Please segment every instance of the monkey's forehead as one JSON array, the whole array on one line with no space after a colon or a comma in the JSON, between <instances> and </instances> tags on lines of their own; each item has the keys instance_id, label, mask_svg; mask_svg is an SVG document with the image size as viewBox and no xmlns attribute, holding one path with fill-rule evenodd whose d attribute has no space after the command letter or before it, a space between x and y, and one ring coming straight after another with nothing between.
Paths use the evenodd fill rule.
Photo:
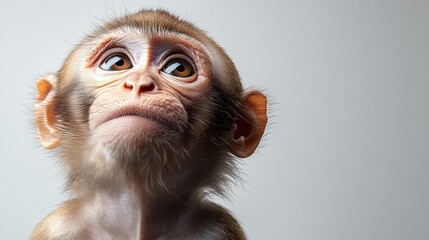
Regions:
<instances>
[{"instance_id":1,"label":"monkey's forehead","mask_svg":"<svg viewBox=\"0 0 429 240\"><path fill-rule=\"evenodd\" d=\"M97 36L90 36L84 39L79 45L81 50L79 55L87 55L89 56L94 54L109 46L116 46L114 45L126 46L130 48L147 48L149 51L153 45L165 43L173 45L176 44L180 44L185 47L198 52L202 55L205 55L208 59L212 59L213 55L208 47L206 47L207 44L191 36L181 33L167 31L151 32L147 32L135 27L120 27L122 28L107 31Z\"/></svg>"}]
</instances>

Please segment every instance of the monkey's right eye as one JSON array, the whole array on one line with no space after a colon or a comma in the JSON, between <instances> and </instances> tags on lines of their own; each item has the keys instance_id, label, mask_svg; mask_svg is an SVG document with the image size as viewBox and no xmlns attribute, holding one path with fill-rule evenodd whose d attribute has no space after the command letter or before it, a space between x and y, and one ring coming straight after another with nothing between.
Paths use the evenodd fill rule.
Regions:
<instances>
[{"instance_id":1,"label":"monkey's right eye","mask_svg":"<svg viewBox=\"0 0 429 240\"><path fill-rule=\"evenodd\" d=\"M110 55L103 60L99 67L104 70L109 71L119 71L128 69L132 68L132 64L130 58L124 54L120 53L116 53L111 55Z\"/></svg>"}]
</instances>

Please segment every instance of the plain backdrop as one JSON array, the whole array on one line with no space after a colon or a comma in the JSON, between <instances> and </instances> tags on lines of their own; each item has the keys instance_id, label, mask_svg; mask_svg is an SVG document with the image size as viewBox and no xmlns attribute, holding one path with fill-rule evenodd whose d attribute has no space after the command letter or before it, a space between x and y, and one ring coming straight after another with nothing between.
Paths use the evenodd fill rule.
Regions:
<instances>
[{"instance_id":1,"label":"plain backdrop","mask_svg":"<svg viewBox=\"0 0 429 240\"><path fill-rule=\"evenodd\" d=\"M270 98L270 125L260 148L254 156L241 160L243 180L235 185L229 201L219 201L232 210L242 224L250 239L398 240L429 240L429 1L380 1L375 0L337 1L307 0L251 1L247 0L226 1L178 0L174 1L100 0L47 1L1 0L0 12L0 240L26 239L36 224L68 196L62 192L63 178L55 159L39 145L32 120L32 108L35 96L35 81L39 76L57 70L70 50L95 24L99 24L113 15L117 16L146 7L168 9L191 21L204 30L225 48L237 65L245 86L263 88Z\"/></svg>"}]
</instances>

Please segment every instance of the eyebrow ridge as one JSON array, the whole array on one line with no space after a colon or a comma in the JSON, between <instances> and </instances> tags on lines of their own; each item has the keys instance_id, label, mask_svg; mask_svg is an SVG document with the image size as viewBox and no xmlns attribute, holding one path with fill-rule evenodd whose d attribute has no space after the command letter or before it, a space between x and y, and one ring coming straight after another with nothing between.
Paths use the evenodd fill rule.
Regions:
<instances>
[{"instance_id":1,"label":"eyebrow ridge","mask_svg":"<svg viewBox=\"0 0 429 240\"><path fill-rule=\"evenodd\" d=\"M118 45L118 43L120 40L119 38L115 37L108 37L99 44L98 45L94 50L92 50L90 55L88 58L86 67L89 68L95 67L94 66L101 54L105 52L105 50L113 47Z\"/></svg>"}]
</instances>

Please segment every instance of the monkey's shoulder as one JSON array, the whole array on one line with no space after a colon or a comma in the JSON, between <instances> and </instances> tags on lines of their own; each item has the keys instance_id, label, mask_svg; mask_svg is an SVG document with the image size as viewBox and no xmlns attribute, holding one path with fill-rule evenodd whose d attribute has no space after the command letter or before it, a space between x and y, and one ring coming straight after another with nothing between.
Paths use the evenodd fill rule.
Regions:
<instances>
[{"instance_id":1,"label":"monkey's shoulder","mask_svg":"<svg viewBox=\"0 0 429 240\"><path fill-rule=\"evenodd\" d=\"M30 239L33 240L96 240L101 239L105 240L124 239L138 239L140 225L137 219L141 216L135 213L129 213L131 208L123 209L117 204L112 205L108 204L110 199L105 199L99 198L97 202L90 198L76 198L63 203L53 211L37 225Z\"/></svg>"},{"instance_id":2,"label":"monkey's shoulder","mask_svg":"<svg viewBox=\"0 0 429 240\"><path fill-rule=\"evenodd\" d=\"M78 207L75 201L71 200L64 203L53 211L40 222L35 228L30 238L32 240L58 240L70 240L77 239L85 235L83 228L76 223L76 216L74 209L77 209Z\"/></svg>"},{"instance_id":3,"label":"monkey's shoulder","mask_svg":"<svg viewBox=\"0 0 429 240\"><path fill-rule=\"evenodd\" d=\"M207 239L217 239L240 240L245 240L246 238L243 230L238 222L227 209L217 204L209 202L202 205L200 209L196 213L195 220L201 222L200 230L209 232L210 238ZM201 239L206 239L205 237Z\"/></svg>"},{"instance_id":4,"label":"monkey's shoulder","mask_svg":"<svg viewBox=\"0 0 429 240\"><path fill-rule=\"evenodd\" d=\"M164 235L162 239L183 239L226 240L247 240L246 236L239 223L238 222L227 209L217 204L210 202L205 202L195 207L190 211L185 224L178 224L173 230L169 231L167 235Z\"/></svg>"}]
</instances>

